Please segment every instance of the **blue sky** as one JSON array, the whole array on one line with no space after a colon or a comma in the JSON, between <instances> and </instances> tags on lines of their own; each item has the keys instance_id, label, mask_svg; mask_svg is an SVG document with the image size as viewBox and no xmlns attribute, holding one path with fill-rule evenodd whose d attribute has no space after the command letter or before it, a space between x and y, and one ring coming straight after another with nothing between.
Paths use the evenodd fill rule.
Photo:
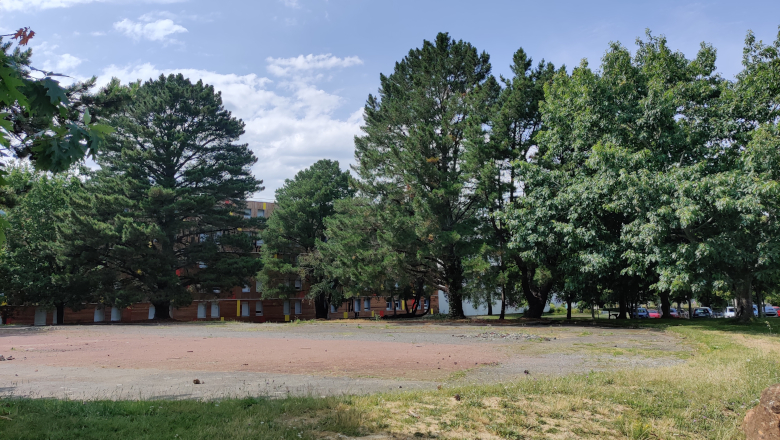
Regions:
<instances>
[{"instance_id":1,"label":"blue sky","mask_svg":"<svg viewBox=\"0 0 780 440\"><path fill-rule=\"evenodd\" d=\"M494 74L508 74L513 51L522 46L535 60L544 59L572 67L585 57L595 67L610 41L619 41L633 50L635 38L643 35L646 28L667 36L670 46L692 57L702 41L712 43L719 51L718 70L728 78L739 72L744 36L749 29L766 42L775 39L780 21L779 1L549 1L317 0L218 0L0 0L0 33L28 25L38 33L32 42L34 65L55 70L79 79L96 75L102 84L114 75L125 81L155 77L162 73L181 72L193 79L202 79L222 91L225 105L248 124L244 139L260 159L253 171L268 187L254 198L272 201L274 190L299 170L324 157L339 160L345 169L353 159L353 136L358 134L362 119L362 106L368 94L377 92L379 73L391 74L394 64L409 51L442 30L491 54Z\"/></svg>"}]
</instances>

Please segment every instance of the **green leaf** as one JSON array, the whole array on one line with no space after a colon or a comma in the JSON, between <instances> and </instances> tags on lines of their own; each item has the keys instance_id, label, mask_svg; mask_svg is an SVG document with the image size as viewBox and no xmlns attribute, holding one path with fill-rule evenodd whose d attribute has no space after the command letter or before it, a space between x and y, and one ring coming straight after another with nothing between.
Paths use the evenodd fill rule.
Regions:
<instances>
[{"instance_id":1,"label":"green leaf","mask_svg":"<svg viewBox=\"0 0 780 440\"><path fill-rule=\"evenodd\" d=\"M84 124L89 125L91 121L91 116L89 112L89 109L86 109L84 114L83 116L83 120Z\"/></svg>"},{"instance_id":2,"label":"green leaf","mask_svg":"<svg viewBox=\"0 0 780 440\"><path fill-rule=\"evenodd\" d=\"M50 98L51 104L56 105L59 103L68 104L69 100L66 94L66 90L62 88L59 84L59 82L48 77L41 80L40 81L46 89L46 95Z\"/></svg>"}]
</instances>

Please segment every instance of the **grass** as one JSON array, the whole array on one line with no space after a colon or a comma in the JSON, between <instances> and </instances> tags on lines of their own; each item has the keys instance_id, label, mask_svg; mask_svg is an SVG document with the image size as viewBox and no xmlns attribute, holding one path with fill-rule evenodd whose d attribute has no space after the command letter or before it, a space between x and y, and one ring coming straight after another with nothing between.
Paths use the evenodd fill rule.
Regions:
<instances>
[{"instance_id":1,"label":"grass","mask_svg":"<svg viewBox=\"0 0 780 440\"><path fill-rule=\"evenodd\" d=\"M19 439L161 439L168 438L207 439L315 439L367 435L373 433L393 435L400 438L558 439L581 438L634 439L743 439L739 426L746 411L755 405L762 389L780 381L780 340L774 327L771 335L765 321L745 325L725 320L686 321L643 320L640 324L675 334L692 353L687 361L663 368L623 370L553 377L531 376L516 383L446 387L440 390L327 398L241 399L212 402L182 401L93 402L15 399L0 400L0 438Z\"/></svg>"}]
</instances>

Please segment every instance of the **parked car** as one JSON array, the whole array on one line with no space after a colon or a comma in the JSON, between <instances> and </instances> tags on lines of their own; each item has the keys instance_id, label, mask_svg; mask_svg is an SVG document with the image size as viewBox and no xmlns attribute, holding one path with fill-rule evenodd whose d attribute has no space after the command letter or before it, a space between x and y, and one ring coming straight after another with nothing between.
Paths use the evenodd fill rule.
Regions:
<instances>
[{"instance_id":1,"label":"parked car","mask_svg":"<svg viewBox=\"0 0 780 440\"><path fill-rule=\"evenodd\" d=\"M766 304L765 307L765 316L768 317L778 317L778 311L770 304Z\"/></svg>"},{"instance_id":2,"label":"parked car","mask_svg":"<svg viewBox=\"0 0 780 440\"><path fill-rule=\"evenodd\" d=\"M658 310L650 309L648 311L648 317L651 318L660 318L661 316Z\"/></svg>"},{"instance_id":3,"label":"parked car","mask_svg":"<svg viewBox=\"0 0 780 440\"><path fill-rule=\"evenodd\" d=\"M725 315L725 313L723 309L714 309L712 310L713 314L713 317L716 318L723 318Z\"/></svg>"},{"instance_id":4,"label":"parked car","mask_svg":"<svg viewBox=\"0 0 780 440\"><path fill-rule=\"evenodd\" d=\"M645 318L649 318L648 310L645 308L640 307L636 309L632 315L632 318L637 319Z\"/></svg>"},{"instance_id":5,"label":"parked car","mask_svg":"<svg viewBox=\"0 0 780 440\"><path fill-rule=\"evenodd\" d=\"M736 316L736 308L734 307L726 307L723 314L725 318L735 318Z\"/></svg>"},{"instance_id":6,"label":"parked car","mask_svg":"<svg viewBox=\"0 0 780 440\"><path fill-rule=\"evenodd\" d=\"M779 317L780 315L780 306L773 306L774 310L775 309L778 314Z\"/></svg>"},{"instance_id":7,"label":"parked car","mask_svg":"<svg viewBox=\"0 0 780 440\"><path fill-rule=\"evenodd\" d=\"M712 318L713 314L709 308L703 307L699 307L695 309L694 309L692 314L692 318Z\"/></svg>"},{"instance_id":8,"label":"parked car","mask_svg":"<svg viewBox=\"0 0 780 440\"><path fill-rule=\"evenodd\" d=\"M676 308L670 308L670 314L672 318L678 318L680 317L678 312Z\"/></svg>"}]
</instances>

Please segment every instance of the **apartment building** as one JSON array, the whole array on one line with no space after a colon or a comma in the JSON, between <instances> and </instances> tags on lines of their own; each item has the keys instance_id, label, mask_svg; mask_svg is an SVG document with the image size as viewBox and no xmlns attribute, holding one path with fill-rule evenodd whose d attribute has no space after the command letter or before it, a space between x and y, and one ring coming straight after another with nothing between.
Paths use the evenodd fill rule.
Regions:
<instances>
[{"instance_id":1,"label":"apartment building","mask_svg":"<svg viewBox=\"0 0 780 440\"><path fill-rule=\"evenodd\" d=\"M286 322L298 320L314 319L316 315L314 302L306 297L310 288L304 280L294 280L294 287L297 292L292 298L268 299L262 297L262 285L257 281L244 286L236 286L225 292L196 293L190 306L169 309L171 319L181 321L222 321L226 320L252 322ZM438 295L434 295L428 300L422 300L418 303L395 300L390 301L376 295L351 299L341 304L331 304L329 312L329 319L375 318L407 313L409 309L416 309L420 315L430 308L431 313L438 313ZM144 301L122 309L98 304L86 304L79 310L65 309L64 324L103 323L131 323L148 322L155 317L154 305ZM14 307L7 323L11 324L44 325L57 324L56 311L38 307ZM247 218L270 217L276 206L274 202L248 201L244 214ZM255 244L254 252L259 254L263 244L259 239Z\"/></svg>"}]
</instances>

